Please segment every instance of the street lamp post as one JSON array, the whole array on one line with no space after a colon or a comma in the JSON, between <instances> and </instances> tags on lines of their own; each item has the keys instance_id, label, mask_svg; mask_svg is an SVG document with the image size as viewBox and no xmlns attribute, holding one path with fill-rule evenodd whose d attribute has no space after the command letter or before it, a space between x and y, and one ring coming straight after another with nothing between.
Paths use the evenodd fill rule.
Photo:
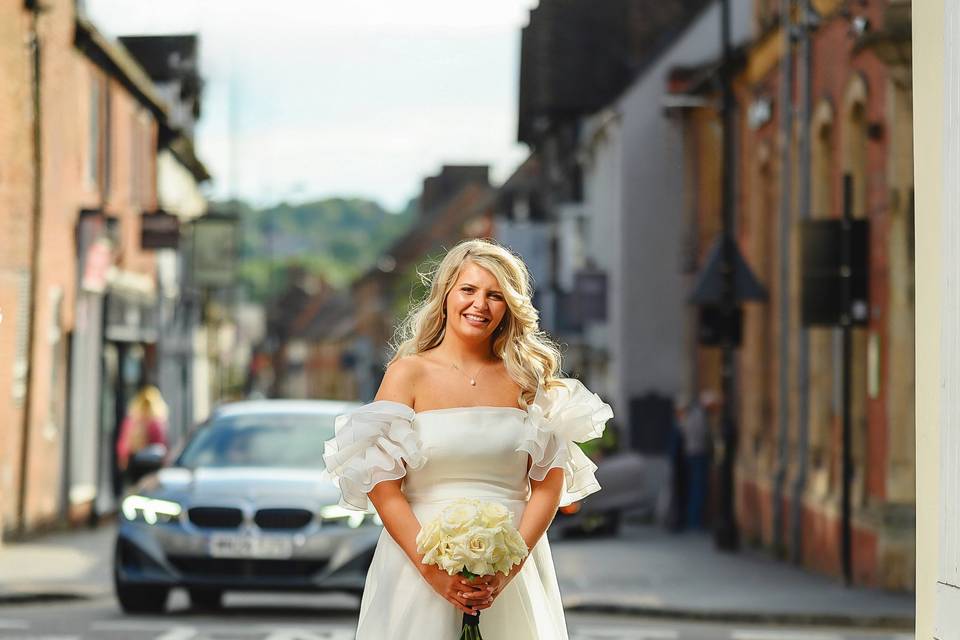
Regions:
<instances>
[{"instance_id":1,"label":"street lamp post","mask_svg":"<svg viewBox=\"0 0 960 640\"><path fill-rule=\"evenodd\" d=\"M734 402L736 391L735 368L735 354L736 344L733 326L739 319L735 287L734 198L735 161L734 152L734 120L736 105L732 84L732 66L729 0L721 0L721 25L722 59L721 69L723 142L722 155L722 259L721 263L722 283L721 309L724 328L722 343L722 392L721 433L723 445L720 469L720 503L714 531L715 545L722 550L733 551L739 549L739 538L734 511L735 499L734 469L737 447L737 433Z\"/></svg>"}]
</instances>

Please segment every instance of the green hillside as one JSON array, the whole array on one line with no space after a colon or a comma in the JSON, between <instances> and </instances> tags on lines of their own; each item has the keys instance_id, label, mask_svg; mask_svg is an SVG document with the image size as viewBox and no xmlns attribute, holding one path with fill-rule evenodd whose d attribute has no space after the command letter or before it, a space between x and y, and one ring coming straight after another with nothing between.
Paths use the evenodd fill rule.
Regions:
<instances>
[{"instance_id":1,"label":"green hillside","mask_svg":"<svg viewBox=\"0 0 960 640\"><path fill-rule=\"evenodd\" d=\"M240 215L242 227L240 281L250 299L266 302L285 279L284 273L289 266L301 266L338 287L344 286L368 269L391 243L406 231L415 217L416 200L412 200L401 213L388 212L375 202L362 199L331 198L319 201L296 204L283 203L266 209L255 209L243 203L230 203L222 207L231 209Z\"/></svg>"}]
</instances>

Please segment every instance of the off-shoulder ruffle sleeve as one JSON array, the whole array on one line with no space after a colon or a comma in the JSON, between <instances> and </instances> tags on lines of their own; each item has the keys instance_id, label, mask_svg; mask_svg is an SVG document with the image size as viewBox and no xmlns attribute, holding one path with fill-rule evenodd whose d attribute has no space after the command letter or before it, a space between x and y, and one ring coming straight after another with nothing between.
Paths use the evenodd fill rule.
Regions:
<instances>
[{"instance_id":1,"label":"off-shoulder ruffle sleeve","mask_svg":"<svg viewBox=\"0 0 960 640\"><path fill-rule=\"evenodd\" d=\"M337 417L335 424L335 437L325 442L323 459L326 467L324 475L332 479L341 491L340 506L351 510L370 511L374 510L366 494L379 482L405 477L407 468L418 469L426 462L419 436L411 426L415 414L412 408L400 403L389 401L376 401Z\"/></svg>"},{"instance_id":2,"label":"off-shoulder ruffle sleeve","mask_svg":"<svg viewBox=\"0 0 960 640\"><path fill-rule=\"evenodd\" d=\"M561 497L560 506L566 506L601 489L595 476L596 466L576 444L602 437L606 421L613 417L612 409L595 394L586 389L582 383L574 379L559 379L560 385L547 390L539 389L533 402L527 408L528 418L525 422L525 433L517 451L526 451L533 461L528 476L535 480L543 480L551 468L563 468L565 480L564 492Z\"/></svg>"}]
</instances>

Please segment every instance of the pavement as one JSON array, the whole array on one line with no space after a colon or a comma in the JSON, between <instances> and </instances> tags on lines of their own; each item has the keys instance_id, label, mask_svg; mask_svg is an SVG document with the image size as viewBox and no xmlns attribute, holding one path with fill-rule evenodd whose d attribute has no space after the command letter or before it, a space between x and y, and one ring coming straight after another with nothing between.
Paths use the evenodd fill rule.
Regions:
<instances>
[{"instance_id":1,"label":"pavement","mask_svg":"<svg viewBox=\"0 0 960 640\"><path fill-rule=\"evenodd\" d=\"M565 609L608 613L615 612L651 617L710 621L847 627L851 628L913 630L915 625L915 596L911 593L897 593L859 587L847 589L842 582L775 559L755 549L726 554L715 549L711 537L705 533L672 534L659 527L627 525L617 538L550 541Z\"/></svg>"},{"instance_id":2,"label":"pavement","mask_svg":"<svg viewBox=\"0 0 960 640\"><path fill-rule=\"evenodd\" d=\"M94 529L81 529L50 534L25 542L4 542L0 547L0 604L94 598L112 594L112 560L114 535L114 526L107 525Z\"/></svg>"},{"instance_id":3,"label":"pavement","mask_svg":"<svg viewBox=\"0 0 960 640\"><path fill-rule=\"evenodd\" d=\"M672 534L653 526L626 524L618 537L550 541L565 608L583 612L610 613L692 620L848 627L852 628L910 630L914 629L914 595L861 588L846 588L840 582L773 559L755 550L729 554L716 551L709 536L703 533ZM108 597L112 594L111 565L114 527L109 526L54 534L30 541L0 545L0 605L29 602Z\"/></svg>"}]
</instances>

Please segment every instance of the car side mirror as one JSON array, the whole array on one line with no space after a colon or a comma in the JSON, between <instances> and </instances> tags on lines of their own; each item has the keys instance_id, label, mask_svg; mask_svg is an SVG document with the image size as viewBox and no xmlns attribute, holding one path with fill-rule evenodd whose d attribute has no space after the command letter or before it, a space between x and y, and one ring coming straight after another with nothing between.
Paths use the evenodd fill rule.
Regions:
<instances>
[{"instance_id":1,"label":"car side mirror","mask_svg":"<svg viewBox=\"0 0 960 640\"><path fill-rule=\"evenodd\" d=\"M131 482L136 482L141 478L149 474L157 471L163 467L167 454L167 448L161 444L151 444L134 454L130 460L128 468L128 475Z\"/></svg>"}]
</instances>

